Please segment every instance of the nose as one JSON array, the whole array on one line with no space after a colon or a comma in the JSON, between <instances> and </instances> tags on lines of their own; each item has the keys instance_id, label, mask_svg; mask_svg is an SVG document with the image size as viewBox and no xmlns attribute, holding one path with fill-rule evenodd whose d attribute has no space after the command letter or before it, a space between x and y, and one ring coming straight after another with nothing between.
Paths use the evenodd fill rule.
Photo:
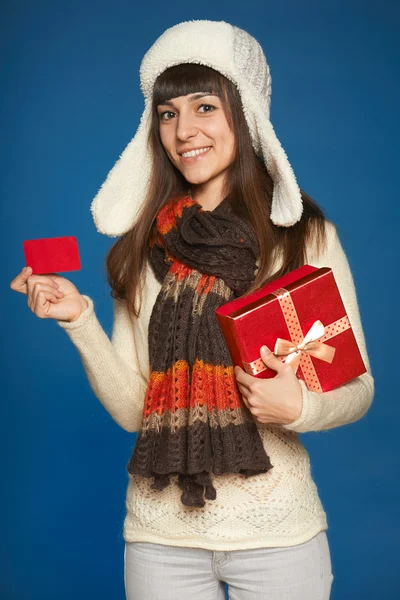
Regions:
<instances>
[{"instance_id":1,"label":"nose","mask_svg":"<svg viewBox=\"0 0 400 600\"><path fill-rule=\"evenodd\" d=\"M195 124L194 116L189 113L184 115L183 110L177 118L176 136L179 140L183 141L198 134L198 130Z\"/></svg>"}]
</instances>

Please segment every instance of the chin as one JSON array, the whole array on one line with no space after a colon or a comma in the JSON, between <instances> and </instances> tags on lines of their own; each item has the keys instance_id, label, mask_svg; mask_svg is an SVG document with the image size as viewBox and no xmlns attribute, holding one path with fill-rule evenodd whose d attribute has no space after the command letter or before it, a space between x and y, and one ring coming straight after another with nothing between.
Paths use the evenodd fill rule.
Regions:
<instances>
[{"instance_id":1,"label":"chin","mask_svg":"<svg viewBox=\"0 0 400 600\"><path fill-rule=\"evenodd\" d=\"M187 182L191 184L192 185L201 185L206 183L211 179L209 178L201 178L187 177L184 175Z\"/></svg>"},{"instance_id":2,"label":"chin","mask_svg":"<svg viewBox=\"0 0 400 600\"><path fill-rule=\"evenodd\" d=\"M213 174L204 174L186 173L183 171L181 171L182 174L188 182L189 183L193 185L198 185L207 183L210 180L216 176L213 172Z\"/></svg>"}]
</instances>

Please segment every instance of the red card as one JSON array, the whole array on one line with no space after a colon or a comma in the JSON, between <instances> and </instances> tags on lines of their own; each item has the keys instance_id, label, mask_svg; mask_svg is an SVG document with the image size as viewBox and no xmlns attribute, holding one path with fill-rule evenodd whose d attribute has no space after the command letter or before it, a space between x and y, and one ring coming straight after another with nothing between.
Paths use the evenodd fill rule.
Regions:
<instances>
[{"instance_id":1,"label":"red card","mask_svg":"<svg viewBox=\"0 0 400 600\"><path fill-rule=\"evenodd\" d=\"M55 238L43 238L23 241L23 247L25 256L26 264L32 268L34 274L42 274L80 270L81 266L77 240L75 236L64 236Z\"/></svg>"}]
</instances>

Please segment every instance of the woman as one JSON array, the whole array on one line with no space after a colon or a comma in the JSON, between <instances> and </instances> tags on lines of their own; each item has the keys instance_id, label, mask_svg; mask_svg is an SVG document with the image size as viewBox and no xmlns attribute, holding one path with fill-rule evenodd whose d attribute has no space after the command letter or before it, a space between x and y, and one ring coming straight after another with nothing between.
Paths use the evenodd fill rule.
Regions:
<instances>
[{"instance_id":1,"label":"woman","mask_svg":"<svg viewBox=\"0 0 400 600\"><path fill-rule=\"evenodd\" d=\"M29 308L40 318L54 318L77 347L94 392L114 419L126 430L139 433L127 470L129 477L124 528L125 550L125 585L128 599L224 599L223 582L227 583L231 600L269 599L328 599L333 579L327 534L327 519L311 475L309 456L297 433L330 429L361 419L372 402L374 388L352 275L335 228L316 204L298 185L269 119L271 80L268 65L259 43L246 32L225 22L189 21L166 30L145 55L139 72L146 105L137 133L122 154L90 207L99 233L119 238L107 256L108 277L114 300L114 327L110 341L97 319L91 297L81 294L72 283L56 274L32 275L29 269L16 277L10 287L27 295ZM262 381L234 367L215 316L215 308L234 298L248 293L305 263L332 268L368 372L328 393L310 392L289 367L268 351L259 350L264 364L278 372L275 378Z\"/></svg>"}]
</instances>

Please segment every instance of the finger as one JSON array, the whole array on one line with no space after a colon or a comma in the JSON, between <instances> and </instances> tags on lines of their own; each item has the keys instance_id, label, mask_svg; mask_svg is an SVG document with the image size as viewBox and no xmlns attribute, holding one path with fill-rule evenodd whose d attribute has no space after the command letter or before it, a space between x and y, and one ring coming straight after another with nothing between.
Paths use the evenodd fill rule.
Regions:
<instances>
[{"instance_id":1,"label":"finger","mask_svg":"<svg viewBox=\"0 0 400 600\"><path fill-rule=\"evenodd\" d=\"M245 396L243 395L241 395L242 400L245 405L246 406L248 410L250 410L250 406Z\"/></svg>"},{"instance_id":2,"label":"finger","mask_svg":"<svg viewBox=\"0 0 400 600\"><path fill-rule=\"evenodd\" d=\"M10 285L11 289L20 293L27 294L27 284L26 282L29 276L31 275L32 271L31 267L28 266L23 268L19 274L11 281Z\"/></svg>"},{"instance_id":3,"label":"finger","mask_svg":"<svg viewBox=\"0 0 400 600\"><path fill-rule=\"evenodd\" d=\"M287 365L280 360L267 346L262 346L260 349L260 356L267 367L277 372L277 374L287 370Z\"/></svg>"},{"instance_id":4,"label":"finger","mask_svg":"<svg viewBox=\"0 0 400 600\"><path fill-rule=\"evenodd\" d=\"M60 277L61 276L57 273L45 273L47 274L42 274L41 277L45 277L49 278L50 281L55 283L58 285L56 281L56 279Z\"/></svg>"},{"instance_id":5,"label":"finger","mask_svg":"<svg viewBox=\"0 0 400 600\"><path fill-rule=\"evenodd\" d=\"M59 286L51 277L44 275L31 275L26 282L27 288L27 292L28 296L32 297L34 293L35 287L44 285L49 287L53 291L59 288Z\"/></svg>"},{"instance_id":6,"label":"finger","mask_svg":"<svg viewBox=\"0 0 400 600\"><path fill-rule=\"evenodd\" d=\"M64 297L64 294L58 289L54 288L54 287L41 282L37 282L34 286L31 295L31 302L35 305L38 294L42 291L45 291L53 296L54 296L60 299Z\"/></svg>"},{"instance_id":7,"label":"finger","mask_svg":"<svg viewBox=\"0 0 400 600\"><path fill-rule=\"evenodd\" d=\"M241 396L244 403L249 409L250 405L247 395L248 395L248 389L238 384L238 388Z\"/></svg>"},{"instance_id":8,"label":"finger","mask_svg":"<svg viewBox=\"0 0 400 600\"><path fill-rule=\"evenodd\" d=\"M31 306L31 310L40 318L45 318L47 317L52 304L57 304L60 299L53 293L46 290L40 290L37 295L35 301Z\"/></svg>"},{"instance_id":9,"label":"finger","mask_svg":"<svg viewBox=\"0 0 400 600\"><path fill-rule=\"evenodd\" d=\"M244 371L241 367L237 366L236 365L234 371L237 382L241 384L247 388L249 391L251 385L254 381L256 378L249 374Z\"/></svg>"},{"instance_id":10,"label":"finger","mask_svg":"<svg viewBox=\"0 0 400 600\"><path fill-rule=\"evenodd\" d=\"M248 388L238 384L238 387L240 391L243 402L249 411L253 413L254 409L258 410L259 407L256 407L252 404L251 399L251 394L248 389Z\"/></svg>"},{"instance_id":11,"label":"finger","mask_svg":"<svg viewBox=\"0 0 400 600\"><path fill-rule=\"evenodd\" d=\"M56 274L39 274L37 275L32 275L27 278L27 285L32 287L38 282L46 284L55 287L59 287L59 285L57 281L56 280L57 277L60 277Z\"/></svg>"}]
</instances>

